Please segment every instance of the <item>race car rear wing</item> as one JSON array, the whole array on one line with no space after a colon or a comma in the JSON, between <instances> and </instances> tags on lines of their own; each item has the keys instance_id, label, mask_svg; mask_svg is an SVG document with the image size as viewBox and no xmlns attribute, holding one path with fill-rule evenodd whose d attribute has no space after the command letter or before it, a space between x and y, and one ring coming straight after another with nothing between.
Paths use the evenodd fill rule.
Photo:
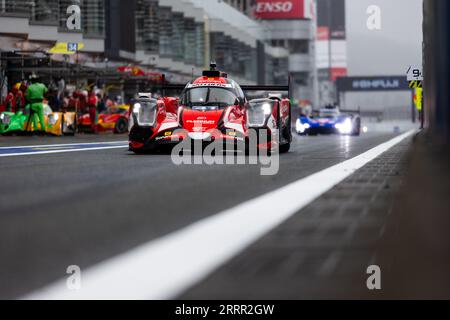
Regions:
<instances>
[{"instance_id":1,"label":"race car rear wing","mask_svg":"<svg viewBox=\"0 0 450 320\"><path fill-rule=\"evenodd\" d=\"M278 92L290 92L290 86L272 85L244 85L240 87L244 91L259 91ZM181 91L185 89L186 85L187 84L165 84L160 87L162 90L166 90Z\"/></svg>"},{"instance_id":2,"label":"race car rear wing","mask_svg":"<svg viewBox=\"0 0 450 320\"><path fill-rule=\"evenodd\" d=\"M240 88L244 91L251 91L255 92L262 91L271 93L280 92L287 92L288 94L289 99L291 100L292 96L291 95L291 86L290 84L286 86L276 85L244 85Z\"/></svg>"},{"instance_id":3,"label":"race car rear wing","mask_svg":"<svg viewBox=\"0 0 450 320\"><path fill-rule=\"evenodd\" d=\"M292 97L291 92L292 94L291 77L289 77L288 85L284 86L280 85L244 85L240 86L243 91L251 91L258 92L256 91L275 92L287 92L290 100ZM165 78L163 75L163 83L160 89L162 90L164 96L166 91L182 91L186 88L186 84L170 84L165 82Z\"/></svg>"},{"instance_id":4,"label":"race car rear wing","mask_svg":"<svg viewBox=\"0 0 450 320\"><path fill-rule=\"evenodd\" d=\"M243 85L241 87L243 91L264 91L283 92L288 92L290 91L290 87L289 86L271 85Z\"/></svg>"}]
</instances>

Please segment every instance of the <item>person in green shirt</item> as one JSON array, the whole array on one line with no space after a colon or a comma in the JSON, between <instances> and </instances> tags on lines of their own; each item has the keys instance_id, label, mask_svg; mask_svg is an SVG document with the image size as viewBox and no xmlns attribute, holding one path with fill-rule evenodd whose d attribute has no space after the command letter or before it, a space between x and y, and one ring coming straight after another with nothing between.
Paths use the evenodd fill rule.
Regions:
<instances>
[{"instance_id":1,"label":"person in green shirt","mask_svg":"<svg viewBox=\"0 0 450 320\"><path fill-rule=\"evenodd\" d=\"M41 131L45 132L46 128L44 114L44 106L43 104L44 96L48 91L47 87L44 84L40 83L40 78L36 75L32 75L30 79L32 84L28 87L26 95L27 100L29 101L31 114L35 132L39 128L37 119L40 121L41 127Z\"/></svg>"}]
</instances>

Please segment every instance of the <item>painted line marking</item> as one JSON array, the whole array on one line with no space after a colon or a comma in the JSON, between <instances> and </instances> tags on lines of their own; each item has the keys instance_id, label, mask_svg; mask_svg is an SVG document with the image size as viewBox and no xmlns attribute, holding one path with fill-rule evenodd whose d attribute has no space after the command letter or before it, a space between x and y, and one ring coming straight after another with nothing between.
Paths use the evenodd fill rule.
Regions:
<instances>
[{"instance_id":1,"label":"painted line marking","mask_svg":"<svg viewBox=\"0 0 450 320\"><path fill-rule=\"evenodd\" d=\"M152 299L156 300L173 299L203 280L221 266L325 193L366 165L390 149L414 134L415 130L401 135L354 158L331 167L274 191L202 220L166 236L142 245L123 254L103 262L82 272L82 289L78 291L68 291L65 279L28 295L24 299L48 300L109 299Z\"/></svg>"},{"instance_id":2,"label":"painted line marking","mask_svg":"<svg viewBox=\"0 0 450 320\"><path fill-rule=\"evenodd\" d=\"M71 146L62 146L60 147L40 147L30 148L31 150L36 151L43 151L60 150L70 150L75 148ZM28 149L27 147L26 149Z\"/></svg>"},{"instance_id":3,"label":"painted line marking","mask_svg":"<svg viewBox=\"0 0 450 320\"><path fill-rule=\"evenodd\" d=\"M115 146L107 147L89 148L80 149L60 150L46 151L26 152L22 153L6 154L0 154L0 158L5 157L25 156L28 155L35 155L56 154L61 153L78 152L82 152L99 150L103 150L120 149L128 148L128 144L123 146Z\"/></svg>"},{"instance_id":4,"label":"painted line marking","mask_svg":"<svg viewBox=\"0 0 450 320\"><path fill-rule=\"evenodd\" d=\"M41 145L21 146L1 147L0 146L0 150L17 149L31 148L50 147L55 147L76 146L82 146L86 145L87 146L98 145L119 144L128 144L128 141L117 141L113 142L101 142L87 143L79 142L81 143L63 144L59 144Z\"/></svg>"},{"instance_id":5,"label":"painted line marking","mask_svg":"<svg viewBox=\"0 0 450 320\"><path fill-rule=\"evenodd\" d=\"M4 148L0 148L0 158L5 157L11 157L33 155L37 155L54 154L72 152L82 152L89 151L102 150L119 149L128 148L128 142L108 142L104 143L76 144L56 145L36 146L22 147Z\"/></svg>"}]
</instances>

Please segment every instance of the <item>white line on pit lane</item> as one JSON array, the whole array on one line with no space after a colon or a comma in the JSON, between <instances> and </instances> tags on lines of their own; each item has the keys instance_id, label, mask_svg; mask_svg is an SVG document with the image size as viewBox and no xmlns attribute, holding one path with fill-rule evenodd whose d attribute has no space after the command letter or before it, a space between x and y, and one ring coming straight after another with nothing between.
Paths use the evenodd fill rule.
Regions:
<instances>
[{"instance_id":1,"label":"white line on pit lane","mask_svg":"<svg viewBox=\"0 0 450 320\"><path fill-rule=\"evenodd\" d=\"M100 150L123 149L128 148L128 142L115 142L108 142L104 143L96 143L82 144L84 143L76 144L52 145L28 146L24 147L0 148L0 150L15 150L22 149L55 148L59 148L79 146L89 146L84 148L66 149L49 150L45 150L21 152L20 153L16 152L3 154L0 153L0 158L34 155L57 154L61 153L76 152L82 152ZM102 147L88 147L95 145L106 145ZM120 143L125 143L122 145L116 145Z\"/></svg>"},{"instance_id":2,"label":"white line on pit lane","mask_svg":"<svg viewBox=\"0 0 450 320\"><path fill-rule=\"evenodd\" d=\"M123 149L130 147L127 145L123 145L125 146L116 146L106 147L90 148L78 149L60 150L44 151L28 152L22 153L4 154L0 154L0 158L5 157L25 156L28 155L35 155L56 154L62 153L77 152L83 152L99 150Z\"/></svg>"},{"instance_id":3,"label":"white line on pit lane","mask_svg":"<svg viewBox=\"0 0 450 320\"><path fill-rule=\"evenodd\" d=\"M63 144L59 144L43 145L23 146L22 146L0 147L0 150L17 149L33 148L52 147L78 146L85 145L87 146L92 145L103 145L116 144L120 144L122 143L127 145L128 141L117 141L115 142L103 142L85 143L79 142L81 143Z\"/></svg>"},{"instance_id":4,"label":"white line on pit lane","mask_svg":"<svg viewBox=\"0 0 450 320\"><path fill-rule=\"evenodd\" d=\"M153 299L158 300L175 298L205 278L263 236L284 222L302 209L373 160L415 133L415 131L409 131L354 158L336 165L267 194L205 219L164 237L150 242L128 252L108 260L83 272L82 277L82 289L78 291L68 291L65 280L61 280L29 295L23 299L51 300L94 299Z\"/></svg>"}]
</instances>

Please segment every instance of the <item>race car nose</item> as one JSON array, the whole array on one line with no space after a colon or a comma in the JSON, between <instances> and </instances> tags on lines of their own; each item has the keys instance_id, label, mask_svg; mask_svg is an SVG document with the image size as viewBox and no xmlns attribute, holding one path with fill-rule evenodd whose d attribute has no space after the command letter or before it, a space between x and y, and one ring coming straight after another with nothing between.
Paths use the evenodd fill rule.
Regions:
<instances>
[{"instance_id":1,"label":"race car nose","mask_svg":"<svg viewBox=\"0 0 450 320\"><path fill-rule=\"evenodd\" d=\"M211 134L207 132L193 132L188 134L191 139L196 140L206 140L211 138Z\"/></svg>"}]
</instances>

